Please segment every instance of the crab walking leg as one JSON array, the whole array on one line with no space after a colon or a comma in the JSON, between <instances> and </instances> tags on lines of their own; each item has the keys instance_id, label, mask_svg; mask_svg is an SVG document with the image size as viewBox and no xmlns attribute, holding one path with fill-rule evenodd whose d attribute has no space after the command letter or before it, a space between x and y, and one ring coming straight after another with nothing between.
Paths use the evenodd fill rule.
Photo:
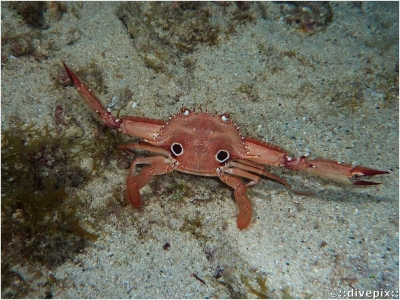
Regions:
<instances>
[{"instance_id":1,"label":"crab walking leg","mask_svg":"<svg viewBox=\"0 0 400 300\"><path fill-rule=\"evenodd\" d=\"M250 200L246 197L247 188L242 182L239 178L225 174L223 170L220 167L217 171L218 176L222 182L223 182L234 189L234 197L237 204L239 210L237 222L238 229L244 229L248 227L251 221L252 215L252 206Z\"/></svg>"},{"instance_id":2,"label":"crab walking leg","mask_svg":"<svg viewBox=\"0 0 400 300\"><path fill-rule=\"evenodd\" d=\"M151 179L153 175L161 175L169 173L173 171L176 166L176 162L171 159L166 158L161 156L151 157L139 158L135 159L132 163L129 171L126 183L127 187L127 192L128 198L131 204L135 207L140 207L141 205L140 189L144 187ZM136 164L147 164L151 165L143 168L141 173L135 176L136 170Z\"/></svg>"},{"instance_id":3,"label":"crab walking leg","mask_svg":"<svg viewBox=\"0 0 400 300\"><path fill-rule=\"evenodd\" d=\"M278 176L277 176L265 171L266 170L259 169L257 165L250 165L233 161L229 162L225 167L229 167L230 168L226 168L226 172L232 174L248 178L247 176L238 174L235 168L239 168L240 169L245 170L259 174L271 179L272 179L286 186L286 188L290 189L291 188L289 184L283 179ZM252 182L248 183L246 186L248 187L253 185L259 182L261 180L259 180L253 184L251 184ZM233 167L232 172L228 170L231 168Z\"/></svg>"},{"instance_id":4,"label":"crab walking leg","mask_svg":"<svg viewBox=\"0 0 400 300\"><path fill-rule=\"evenodd\" d=\"M144 144L140 143L141 144L131 144L117 145L118 149L122 150L129 154L132 154L133 150L136 149L148 151L153 153L161 155L165 157L169 157L170 153L169 151L163 148L154 146L148 144Z\"/></svg>"},{"instance_id":5,"label":"crab walking leg","mask_svg":"<svg viewBox=\"0 0 400 300\"><path fill-rule=\"evenodd\" d=\"M118 119L107 110L101 102L95 95L90 88L88 88L85 84L81 82L77 75L70 70L64 62L63 65L70 79L74 84L79 93L88 107L93 116L103 124L113 129L117 129L124 133L149 140L151 140L158 134L165 122L162 120L147 118L143 117L127 116Z\"/></svg>"},{"instance_id":6,"label":"crab walking leg","mask_svg":"<svg viewBox=\"0 0 400 300\"><path fill-rule=\"evenodd\" d=\"M74 84L77 90L80 94L87 105L94 114L93 115L103 123L109 127L113 129L118 129L121 124L121 120L115 118L103 105L100 101L88 87L84 84L80 82L79 78L69 69L65 63L63 63L65 69L70 79Z\"/></svg>"},{"instance_id":7,"label":"crab walking leg","mask_svg":"<svg viewBox=\"0 0 400 300\"><path fill-rule=\"evenodd\" d=\"M247 187L250 187L255 185L259 183L261 180L262 179L258 176L244 170L236 168L226 168L226 166L222 168L224 168L224 172L228 173L228 174L237 176L249 179L251 181L244 185Z\"/></svg>"}]
</instances>

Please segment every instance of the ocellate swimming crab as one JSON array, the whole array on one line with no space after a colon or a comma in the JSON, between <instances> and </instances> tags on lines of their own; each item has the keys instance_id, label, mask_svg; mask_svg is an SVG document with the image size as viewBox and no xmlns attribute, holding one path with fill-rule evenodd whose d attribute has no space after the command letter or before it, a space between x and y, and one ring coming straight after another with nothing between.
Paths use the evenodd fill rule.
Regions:
<instances>
[{"instance_id":1,"label":"ocellate swimming crab","mask_svg":"<svg viewBox=\"0 0 400 300\"><path fill-rule=\"evenodd\" d=\"M234 195L239 211L237 221L238 229L248 228L252 218L252 205L246 195L247 188L259 183L262 176L278 181L290 189L290 185L283 179L266 171L265 165L285 167L291 170L303 171L328 178L338 182L346 182L355 185L376 185L380 183L364 181L363 176L372 176L380 174L388 174L388 172L319 158L310 161L305 155L298 158L292 158L281 148L254 138L242 136L238 128L227 113L220 115L212 114L207 112L195 112L183 107L179 113L170 117L168 121L135 116L128 116L117 118L108 111L86 85L81 83L79 79L64 63L65 70L78 91L94 114L100 121L109 127L144 140L136 144L121 145L117 148L130 153L137 149L144 150L152 153L156 156L137 158L132 162L126 182L128 199L134 207L141 207L140 190L151 180L152 176L170 173L174 170L199 176L217 177L234 190ZM136 174L136 165L145 165L139 174Z\"/></svg>"}]
</instances>

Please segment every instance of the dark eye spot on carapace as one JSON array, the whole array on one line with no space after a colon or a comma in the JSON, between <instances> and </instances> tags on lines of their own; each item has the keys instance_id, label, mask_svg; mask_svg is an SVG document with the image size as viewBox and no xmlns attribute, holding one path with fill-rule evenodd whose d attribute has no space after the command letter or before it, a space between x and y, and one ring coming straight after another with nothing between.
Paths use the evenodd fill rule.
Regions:
<instances>
[{"instance_id":1,"label":"dark eye spot on carapace","mask_svg":"<svg viewBox=\"0 0 400 300\"><path fill-rule=\"evenodd\" d=\"M225 150L220 150L216 155L216 157L217 161L221 163L226 162L229 158L229 152Z\"/></svg>"},{"instance_id":2,"label":"dark eye spot on carapace","mask_svg":"<svg viewBox=\"0 0 400 300\"><path fill-rule=\"evenodd\" d=\"M183 154L183 147L182 145L178 143L174 143L173 145L172 143L171 149L172 153L176 156L179 156Z\"/></svg>"}]
</instances>

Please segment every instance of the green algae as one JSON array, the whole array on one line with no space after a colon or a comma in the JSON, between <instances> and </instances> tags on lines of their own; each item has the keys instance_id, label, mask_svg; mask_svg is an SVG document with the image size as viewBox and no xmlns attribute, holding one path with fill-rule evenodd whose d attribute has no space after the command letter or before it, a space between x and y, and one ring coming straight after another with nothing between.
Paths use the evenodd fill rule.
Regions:
<instances>
[{"instance_id":1,"label":"green algae","mask_svg":"<svg viewBox=\"0 0 400 300\"><path fill-rule=\"evenodd\" d=\"M256 23L257 16L260 15L259 6L252 3L237 3L182 2L127 2L120 5L116 12L117 17L119 18L129 34L135 42L135 46L140 53L145 64L157 73L173 74L177 64L181 64L186 58L194 58L190 55L202 46L215 47L230 40L230 36L236 33L237 29L247 25Z\"/></svg>"},{"instance_id":2,"label":"green algae","mask_svg":"<svg viewBox=\"0 0 400 300\"><path fill-rule=\"evenodd\" d=\"M174 201L180 201L180 202L184 201L184 200L185 197L189 197L191 194L188 184L184 182L176 182L169 184L167 187L167 191L171 192L171 200Z\"/></svg>"},{"instance_id":3,"label":"green algae","mask_svg":"<svg viewBox=\"0 0 400 300\"><path fill-rule=\"evenodd\" d=\"M92 175L93 170L100 167L95 165L90 172L80 166L83 156L89 153L96 153L95 147L80 137L68 137L65 133L56 135L56 131L46 126L40 130L36 128L34 124L29 125L19 124L14 124L13 129L2 130L1 156L2 199L1 203L2 215L2 297L11 298L20 298L26 296L32 288L18 272L14 270L14 266L21 264L33 265L37 263L53 268L72 258L92 242L98 239L99 235L85 228L93 228L92 224L85 223L81 217L88 208L82 202L77 195L77 191Z\"/></svg>"},{"instance_id":4,"label":"green algae","mask_svg":"<svg viewBox=\"0 0 400 300\"><path fill-rule=\"evenodd\" d=\"M241 274L241 280L248 290L248 292L254 294L257 298L262 299L293 299L294 297L290 292L289 286L286 286L278 290L269 288L268 285L268 281L267 277L261 275L257 275L256 280L257 286L255 289L252 285L249 278ZM303 298L308 299L312 298L312 294L305 292ZM275 293L278 291L280 293Z\"/></svg>"},{"instance_id":5,"label":"green algae","mask_svg":"<svg viewBox=\"0 0 400 300\"><path fill-rule=\"evenodd\" d=\"M242 275L241 278L242 283L247 287L248 291L256 296L257 298L262 299L277 299L278 295L271 291L267 285L267 278L265 278L260 275L256 277L257 284L258 286L257 288L253 288L247 276Z\"/></svg>"}]
</instances>

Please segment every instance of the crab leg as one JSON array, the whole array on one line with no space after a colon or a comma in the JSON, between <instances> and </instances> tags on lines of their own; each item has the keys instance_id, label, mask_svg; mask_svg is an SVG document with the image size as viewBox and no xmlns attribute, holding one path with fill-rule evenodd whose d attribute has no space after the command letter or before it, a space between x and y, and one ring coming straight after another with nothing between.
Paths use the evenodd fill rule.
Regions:
<instances>
[{"instance_id":1,"label":"crab leg","mask_svg":"<svg viewBox=\"0 0 400 300\"><path fill-rule=\"evenodd\" d=\"M387 171L383 171L361 166L353 166L349 164L332 161L327 159L319 158L309 161L305 155L299 158L290 158L284 150L276 146L251 138L245 138L245 142L247 153L245 158L258 163L285 167L292 170L303 171L316 175L327 178L340 183L350 183L354 185L377 185L381 183L358 180L365 176L372 176L376 175L389 174Z\"/></svg>"},{"instance_id":2,"label":"crab leg","mask_svg":"<svg viewBox=\"0 0 400 300\"><path fill-rule=\"evenodd\" d=\"M95 112L94 116L103 123L109 127L113 129L118 129L120 126L121 120L116 119L102 104L94 94L85 84L81 83L78 77L69 69L65 63L63 63L65 69L70 79L73 83L87 105L90 109L90 110Z\"/></svg>"},{"instance_id":3,"label":"crab leg","mask_svg":"<svg viewBox=\"0 0 400 300\"><path fill-rule=\"evenodd\" d=\"M117 145L118 149L122 150L129 154L131 154L132 153L134 149L144 150L147 151L164 156L165 157L169 157L170 153L169 151L163 148L150 145L148 144L140 143L138 144L133 144Z\"/></svg>"},{"instance_id":4,"label":"crab leg","mask_svg":"<svg viewBox=\"0 0 400 300\"><path fill-rule=\"evenodd\" d=\"M76 87L77 90L92 113L95 118L107 126L113 129L118 129L122 132L138 137L143 138L149 141L154 139L160 131L165 122L161 120L142 117L128 116L118 119L107 110L91 89L81 82L77 75L70 70L64 62L63 65L70 79Z\"/></svg>"},{"instance_id":5,"label":"crab leg","mask_svg":"<svg viewBox=\"0 0 400 300\"><path fill-rule=\"evenodd\" d=\"M260 177L254 174L250 173L251 172L266 176L283 184L290 190L290 185L286 181L279 177L259 169L257 165L251 164L254 166L247 165L242 163L236 162L231 161L224 166L217 169L217 174L221 181L228 185L234 189L234 195L237 205L239 209L238 220L238 228L241 229L247 228L251 220L252 214L251 203L246 195L247 188L256 184L260 182ZM239 176L251 180L245 185L240 178L234 176Z\"/></svg>"},{"instance_id":6,"label":"crab leg","mask_svg":"<svg viewBox=\"0 0 400 300\"><path fill-rule=\"evenodd\" d=\"M225 166L225 172L235 175L248 178L251 179L251 178L245 175L241 175L240 176L239 171L245 170L259 174L279 182L284 185L289 189L290 189L290 185L283 179L278 176L274 175L259 168L264 166L259 166L255 164L250 166L250 165L233 161L229 161ZM260 180L258 176L257 175L258 181L254 183L250 182L245 185L248 187L258 183ZM253 175L250 173L246 172L246 174L248 174Z\"/></svg>"},{"instance_id":7,"label":"crab leg","mask_svg":"<svg viewBox=\"0 0 400 300\"><path fill-rule=\"evenodd\" d=\"M239 178L225 174L221 167L217 171L218 176L222 182L223 182L234 189L234 197L237 204L239 210L237 222L238 229L243 229L247 228L250 223L252 216L252 206L249 200L246 195L247 188L242 182Z\"/></svg>"},{"instance_id":8,"label":"crab leg","mask_svg":"<svg viewBox=\"0 0 400 300\"><path fill-rule=\"evenodd\" d=\"M176 162L171 159L166 158L161 156L156 156L154 157L150 157L138 158L133 161L131 165L126 183L127 187L127 192L128 198L131 204L135 207L140 207L141 205L140 189L144 187L151 179L153 175L160 175L169 173L173 171L176 167ZM136 171L136 165L140 164L147 164L151 165L143 168L140 174L135 175Z\"/></svg>"},{"instance_id":9,"label":"crab leg","mask_svg":"<svg viewBox=\"0 0 400 300\"><path fill-rule=\"evenodd\" d=\"M258 176L246 171L236 168L224 168L224 172L228 173L228 174L246 178L252 180L244 185L247 187L250 187L255 185L259 183L261 180L262 179Z\"/></svg>"},{"instance_id":10,"label":"crab leg","mask_svg":"<svg viewBox=\"0 0 400 300\"><path fill-rule=\"evenodd\" d=\"M366 167L360 166L352 166L351 164L343 163L338 162L326 159L318 158L314 160L309 160L304 156L289 160L288 157L285 163L285 167L294 170L303 170L311 174L325 177L334 181L338 182L347 183L351 183L354 185L379 185L380 183L375 182L371 182L363 180L357 180L361 177L366 176L371 176L383 174L390 174L386 171L382 171Z\"/></svg>"}]
</instances>

